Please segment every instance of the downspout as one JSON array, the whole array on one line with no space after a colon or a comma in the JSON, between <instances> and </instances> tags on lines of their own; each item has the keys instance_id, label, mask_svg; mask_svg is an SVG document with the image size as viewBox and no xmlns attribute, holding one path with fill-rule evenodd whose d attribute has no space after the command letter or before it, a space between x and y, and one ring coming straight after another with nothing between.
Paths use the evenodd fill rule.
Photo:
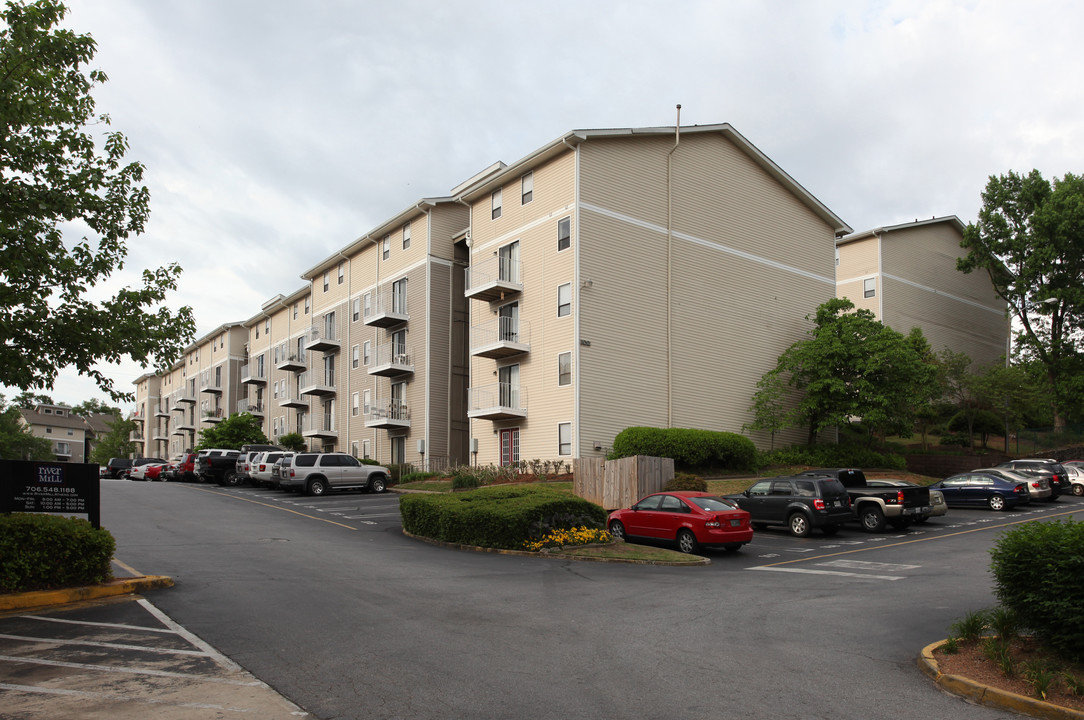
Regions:
<instances>
[{"instance_id":1,"label":"downspout","mask_svg":"<svg viewBox=\"0 0 1084 720\"><path fill-rule=\"evenodd\" d=\"M581 257L580 228L580 156L578 151L579 147L570 144L565 137L562 141L574 154L574 193L575 237L571 239L574 250L574 286L577 292L573 347L574 360L573 385L574 400L573 405L573 434L571 439L573 450L572 457L574 462L581 457L581 427L582 421L580 395L582 373L580 332L582 313L582 289L580 261Z\"/></svg>"},{"instance_id":2,"label":"downspout","mask_svg":"<svg viewBox=\"0 0 1084 720\"><path fill-rule=\"evenodd\" d=\"M676 107L677 115L677 120L675 128L675 143L667 155L667 239L666 262L666 352L667 362L666 381L667 403L667 428L673 427L672 376L672 253L673 229L672 186L672 164L674 152L678 149L680 142L680 114L681 106L679 103Z\"/></svg>"},{"instance_id":3,"label":"downspout","mask_svg":"<svg viewBox=\"0 0 1084 720\"><path fill-rule=\"evenodd\" d=\"M467 364L468 396L465 410L469 415L470 407L470 390L473 386L473 361L469 351L470 335L470 329L472 325L473 307L473 302L468 300L466 306L467 311L466 326L466 334L464 338L467 348ZM468 209L468 224L466 242L468 253L468 271L473 265L472 231L473 217L472 206L460 197L456 197L455 201ZM467 416L467 422L468 434L467 453L470 465L477 465L477 451L472 450L475 438L473 430L474 419ZM465 283L465 291L469 290Z\"/></svg>"},{"instance_id":4,"label":"downspout","mask_svg":"<svg viewBox=\"0 0 1084 720\"><path fill-rule=\"evenodd\" d=\"M352 322L345 319L351 313L352 275L350 259L339 249L338 254L346 263L347 284L348 290L346 308L344 315L344 322L346 326L346 346L345 350L349 353L350 341L350 327ZM344 407L345 403L336 408L338 414L345 418L346 436L344 442L338 446L341 448L349 448L350 432L349 410ZM346 397L349 401L351 388L350 379L350 362L346 357L346 352L340 352L340 356L343 360L343 367L346 380Z\"/></svg>"},{"instance_id":5,"label":"downspout","mask_svg":"<svg viewBox=\"0 0 1084 720\"><path fill-rule=\"evenodd\" d=\"M425 298L426 302L425 313L426 321L424 342L425 352L425 357L429 358L429 352L433 321L430 309L430 291L432 287L431 264L431 220L429 210L423 209L424 202L417 202L414 209L426 217L425 259ZM425 421L422 440L424 449L421 459L422 470L428 470L427 458L431 455L431 445L429 441L430 417L430 401L431 365L427 360L423 388L424 396L423 405L425 416Z\"/></svg>"}]
</instances>

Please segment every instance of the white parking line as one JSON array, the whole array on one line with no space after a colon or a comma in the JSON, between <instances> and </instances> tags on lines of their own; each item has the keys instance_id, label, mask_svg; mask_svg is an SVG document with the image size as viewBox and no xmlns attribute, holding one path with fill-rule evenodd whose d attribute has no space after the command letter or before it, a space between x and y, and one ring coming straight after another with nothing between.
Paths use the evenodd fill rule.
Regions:
<instances>
[{"instance_id":1,"label":"white parking line","mask_svg":"<svg viewBox=\"0 0 1084 720\"><path fill-rule=\"evenodd\" d=\"M781 572L807 574L829 575L870 579L887 580L891 581L905 579L905 576L890 576L838 571L819 570L800 568L788 568L768 566L760 566L746 569L755 570Z\"/></svg>"},{"instance_id":2,"label":"white parking line","mask_svg":"<svg viewBox=\"0 0 1084 720\"><path fill-rule=\"evenodd\" d=\"M142 703L186 708L205 709L243 713L257 712L255 709L229 707L221 705L202 703L179 703L129 695L122 695L55 688L48 688L36 686L16 685L4 683L0 683L0 690L17 691L38 694L47 694Z\"/></svg>"},{"instance_id":3,"label":"white parking line","mask_svg":"<svg viewBox=\"0 0 1084 720\"><path fill-rule=\"evenodd\" d=\"M257 687L263 684L260 680L246 681L234 680L227 678L167 671L148 668L123 667L108 665L79 663L51 660L22 656L16 656L0 655L0 661L29 664L113 673L145 675L174 678L193 679L203 682L208 682L249 687Z\"/></svg>"}]
</instances>

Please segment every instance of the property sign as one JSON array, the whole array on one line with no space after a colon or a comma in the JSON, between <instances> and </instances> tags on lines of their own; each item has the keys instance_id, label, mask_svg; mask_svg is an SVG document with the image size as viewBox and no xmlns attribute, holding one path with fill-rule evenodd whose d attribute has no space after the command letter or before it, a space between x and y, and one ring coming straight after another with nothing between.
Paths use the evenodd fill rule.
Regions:
<instances>
[{"instance_id":1,"label":"property sign","mask_svg":"<svg viewBox=\"0 0 1084 720\"><path fill-rule=\"evenodd\" d=\"M0 460L0 512L40 512L60 514L85 514L95 528L100 528L100 489L99 468L97 464Z\"/></svg>"}]
</instances>

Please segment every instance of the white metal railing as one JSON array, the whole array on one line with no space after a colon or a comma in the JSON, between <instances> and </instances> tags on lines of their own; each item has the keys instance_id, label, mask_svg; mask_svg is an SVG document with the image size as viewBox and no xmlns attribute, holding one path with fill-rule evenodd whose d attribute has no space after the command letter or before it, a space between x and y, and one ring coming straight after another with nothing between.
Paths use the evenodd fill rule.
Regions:
<instances>
[{"instance_id":1,"label":"white metal railing","mask_svg":"<svg viewBox=\"0 0 1084 720\"><path fill-rule=\"evenodd\" d=\"M336 424L336 419L333 414L329 415L322 412L317 412L313 413L306 413L303 424L303 428L302 432L333 433L337 433Z\"/></svg>"},{"instance_id":2,"label":"white metal railing","mask_svg":"<svg viewBox=\"0 0 1084 720\"><path fill-rule=\"evenodd\" d=\"M491 346L500 343L509 343L530 346L530 325L528 321L510 317L498 317L486 322L472 327L470 335L470 346L472 351L478 348Z\"/></svg>"},{"instance_id":3,"label":"white metal railing","mask_svg":"<svg viewBox=\"0 0 1084 720\"><path fill-rule=\"evenodd\" d=\"M264 404L262 400L253 400L241 399L236 404L236 412L240 413L247 412L251 412L264 413Z\"/></svg>"},{"instance_id":4,"label":"white metal railing","mask_svg":"<svg viewBox=\"0 0 1084 720\"><path fill-rule=\"evenodd\" d=\"M410 421L410 412L406 403L401 400L392 399L384 401L379 401L369 406L368 412L364 415L367 421L383 420L404 421Z\"/></svg>"},{"instance_id":5,"label":"white metal railing","mask_svg":"<svg viewBox=\"0 0 1084 720\"><path fill-rule=\"evenodd\" d=\"M410 347L405 343L397 341L390 341L377 346L371 357L370 367L392 364L399 365L412 365L412 356Z\"/></svg>"},{"instance_id":6,"label":"white metal railing","mask_svg":"<svg viewBox=\"0 0 1084 720\"><path fill-rule=\"evenodd\" d=\"M364 319L379 315L388 314L405 317L409 316L407 306L407 292L395 286L395 283L389 283L372 291L369 304L363 308Z\"/></svg>"},{"instance_id":7,"label":"white metal railing","mask_svg":"<svg viewBox=\"0 0 1084 720\"><path fill-rule=\"evenodd\" d=\"M469 294L471 289L499 282L515 285L521 285L520 274L521 263L508 257L499 255L474 262L465 271L466 290Z\"/></svg>"},{"instance_id":8,"label":"white metal railing","mask_svg":"<svg viewBox=\"0 0 1084 720\"><path fill-rule=\"evenodd\" d=\"M494 409L498 408L523 411L527 410L527 392L517 384L505 382L499 382L483 386L469 388L468 393L468 409L472 411Z\"/></svg>"},{"instance_id":9,"label":"white metal railing","mask_svg":"<svg viewBox=\"0 0 1084 720\"><path fill-rule=\"evenodd\" d=\"M215 373L214 369L202 371L200 374L199 383L201 390L208 389L221 389L221 382L220 375Z\"/></svg>"},{"instance_id":10,"label":"white metal railing","mask_svg":"<svg viewBox=\"0 0 1084 720\"><path fill-rule=\"evenodd\" d=\"M310 344L314 342L321 341L339 342L337 327L337 321L333 323L329 326L324 320L320 322L314 322L309 329L306 338L306 342Z\"/></svg>"},{"instance_id":11,"label":"white metal railing","mask_svg":"<svg viewBox=\"0 0 1084 720\"><path fill-rule=\"evenodd\" d=\"M265 369L258 364L251 363L247 363L241 366L240 372L240 376L243 380L244 378L265 380L266 378Z\"/></svg>"}]
</instances>

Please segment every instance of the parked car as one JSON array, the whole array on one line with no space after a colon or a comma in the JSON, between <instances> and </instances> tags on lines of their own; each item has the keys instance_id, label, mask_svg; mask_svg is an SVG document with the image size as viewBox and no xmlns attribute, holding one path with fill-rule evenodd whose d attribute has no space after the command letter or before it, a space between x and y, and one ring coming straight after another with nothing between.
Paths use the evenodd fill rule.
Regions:
<instances>
[{"instance_id":1,"label":"parked car","mask_svg":"<svg viewBox=\"0 0 1084 720\"><path fill-rule=\"evenodd\" d=\"M253 450L251 451L244 451L237 457L235 469L235 476L238 481L238 484L242 484L246 481L251 481L251 469L254 459L264 451Z\"/></svg>"},{"instance_id":2,"label":"parked car","mask_svg":"<svg viewBox=\"0 0 1084 720\"><path fill-rule=\"evenodd\" d=\"M1032 501L1043 501L1052 502L1058 497L1051 485L1049 474L1027 474L1000 467L993 468L981 468L973 472L982 472L997 475L1011 482L1023 482L1027 484Z\"/></svg>"},{"instance_id":3,"label":"parked car","mask_svg":"<svg viewBox=\"0 0 1084 720\"><path fill-rule=\"evenodd\" d=\"M800 477L828 476L837 480L844 486L850 499L850 506L861 528L866 532L882 532L888 524L897 530L903 529L930 512L929 493L926 487L917 485L890 488L869 486L863 470L852 468L822 468L799 473Z\"/></svg>"},{"instance_id":4,"label":"parked car","mask_svg":"<svg viewBox=\"0 0 1084 720\"><path fill-rule=\"evenodd\" d=\"M948 506L975 507L985 506L993 510L1000 511L1028 504L1030 500L1027 482L1014 482L989 473L971 472L958 474L932 484L928 487L941 491Z\"/></svg>"},{"instance_id":5,"label":"parked car","mask_svg":"<svg viewBox=\"0 0 1084 720\"><path fill-rule=\"evenodd\" d=\"M733 502L706 492L676 491L648 495L628 509L616 510L609 515L608 530L614 538L674 542L682 553L692 553L700 547L721 547L729 551L737 551L754 537L749 513L740 509Z\"/></svg>"},{"instance_id":6,"label":"parked car","mask_svg":"<svg viewBox=\"0 0 1084 720\"><path fill-rule=\"evenodd\" d=\"M281 457L272 464L271 471L271 477L269 481L269 487L276 489L280 489L280 482L283 472L283 468L289 468L295 452L285 451Z\"/></svg>"},{"instance_id":7,"label":"parked car","mask_svg":"<svg viewBox=\"0 0 1084 720\"><path fill-rule=\"evenodd\" d=\"M1028 474L1041 474L1048 473L1052 476L1050 484L1056 500L1062 491L1071 492L1071 483L1067 471L1061 463L1053 459L1042 459L1029 458L1008 461L998 464L997 468L1005 468Z\"/></svg>"},{"instance_id":8,"label":"parked car","mask_svg":"<svg viewBox=\"0 0 1084 720\"><path fill-rule=\"evenodd\" d=\"M938 490L930 490L929 497L930 511L921 515L915 519L915 523L924 523L931 517L937 517L944 516L947 512L947 506L945 502L944 495ZM878 478L876 479L867 479L867 483L869 487L914 487L919 485L910 481L892 478Z\"/></svg>"},{"instance_id":9,"label":"parked car","mask_svg":"<svg viewBox=\"0 0 1084 720\"><path fill-rule=\"evenodd\" d=\"M825 476L795 476L766 479L758 481L741 494L724 496L735 501L740 508L749 512L754 529L772 524L781 524L787 526L792 534L799 537L807 537L813 528L819 528L825 535L834 535L844 523L854 518L847 490L839 480Z\"/></svg>"},{"instance_id":10,"label":"parked car","mask_svg":"<svg viewBox=\"0 0 1084 720\"><path fill-rule=\"evenodd\" d=\"M257 487L272 487L272 468L274 464L286 454L286 451L277 450L275 451L264 451L258 452L249 464L248 476L250 484Z\"/></svg>"},{"instance_id":11,"label":"parked car","mask_svg":"<svg viewBox=\"0 0 1084 720\"><path fill-rule=\"evenodd\" d=\"M1072 460L1061 462L1068 474L1071 485L1072 493L1077 496L1084 496L1084 461Z\"/></svg>"},{"instance_id":12,"label":"parked car","mask_svg":"<svg viewBox=\"0 0 1084 720\"><path fill-rule=\"evenodd\" d=\"M202 482L214 482L220 485L235 486L241 484L236 475L236 459L241 455L241 451L229 449L203 449L198 452L195 464L195 473Z\"/></svg>"},{"instance_id":13,"label":"parked car","mask_svg":"<svg viewBox=\"0 0 1084 720\"><path fill-rule=\"evenodd\" d=\"M142 481L157 480L161 469L169 463L161 458L136 458L133 462L128 474L129 480Z\"/></svg>"},{"instance_id":14,"label":"parked car","mask_svg":"<svg viewBox=\"0 0 1084 720\"><path fill-rule=\"evenodd\" d=\"M283 467L283 474L280 479L280 488L287 490L302 490L311 495L321 495L330 490L358 489L373 492L384 492L391 475L390 470L384 466L363 464L347 453L323 453L307 452L296 454L292 459L289 468Z\"/></svg>"},{"instance_id":15,"label":"parked car","mask_svg":"<svg viewBox=\"0 0 1084 720\"><path fill-rule=\"evenodd\" d=\"M124 477L126 472L132 467L132 458L110 458L108 462L105 466L105 477L114 478L119 478Z\"/></svg>"}]
</instances>

